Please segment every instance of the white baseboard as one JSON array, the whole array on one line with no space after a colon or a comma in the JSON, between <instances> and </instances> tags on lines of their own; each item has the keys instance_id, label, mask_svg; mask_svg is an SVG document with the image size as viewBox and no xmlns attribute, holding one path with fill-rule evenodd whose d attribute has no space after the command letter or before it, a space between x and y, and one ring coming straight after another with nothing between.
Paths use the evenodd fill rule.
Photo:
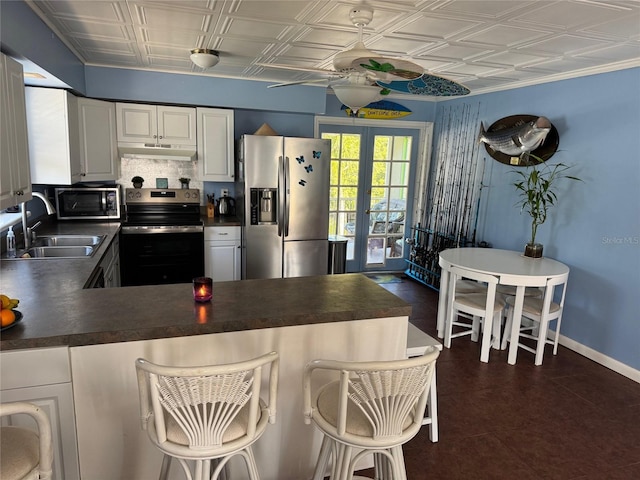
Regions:
<instances>
[{"instance_id":1,"label":"white baseboard","mask_svg":"<svg viewBox=\"0 0 640 480\"><path fill-rule=\"evenodd\" d=\"M559 340L559 344L564 346L620 374L640 384L640 371L620 362L593 349L577 342L560 334Z\"/></svg>"}]
</instances>

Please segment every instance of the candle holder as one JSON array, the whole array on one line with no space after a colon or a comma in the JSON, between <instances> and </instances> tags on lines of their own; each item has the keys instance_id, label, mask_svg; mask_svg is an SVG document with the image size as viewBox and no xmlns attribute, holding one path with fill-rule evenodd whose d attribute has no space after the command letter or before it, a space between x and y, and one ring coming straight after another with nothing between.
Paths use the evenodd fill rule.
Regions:
<instances>
[{"instance_id":1,"label":"candle holder","mask_svg":"<svg viewBox=\"0 0 640 480\"><path fill-rule=\"evenodd\" d=\"M193 291L194 301L203 303L211 301L212 295L212 278L208 277L197 277L193 279Z\"/></svg>"}]
</instances>

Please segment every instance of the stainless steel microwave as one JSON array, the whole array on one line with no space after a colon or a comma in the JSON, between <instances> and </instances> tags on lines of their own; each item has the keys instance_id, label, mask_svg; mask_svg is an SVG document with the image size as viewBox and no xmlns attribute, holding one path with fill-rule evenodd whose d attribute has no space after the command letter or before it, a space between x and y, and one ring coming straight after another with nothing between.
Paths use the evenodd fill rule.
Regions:
<instances>
[{"instance_id":1,"label":"stainless steel microwave","mask_svg":"<svg viewBox=\"0 0 640 480\"><path fill-rule=\"evenodd\" d=\"M93 220L120 219L120 187L65 187L55 189L55 197L57 213L57 218L61 220Z\"/></svg>"}]
</instances>

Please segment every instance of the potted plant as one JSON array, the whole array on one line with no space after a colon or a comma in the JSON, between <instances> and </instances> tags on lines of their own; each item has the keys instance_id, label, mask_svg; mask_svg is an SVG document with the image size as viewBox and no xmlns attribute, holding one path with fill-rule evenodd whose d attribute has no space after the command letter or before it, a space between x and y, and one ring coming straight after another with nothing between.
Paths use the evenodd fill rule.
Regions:
<instances>
[{"instance_id":1,"label":"potted plant","mask_svg":"<svg viewBox=\"0 0 640 480\"><path fill-rule=\"evenodd\" d=\"M141 188L143 184L144 180L142 177L138 176L134 176L131 180L133 184L134 188Z\"/></svg>"},{"instance_id":2,"label":"potted plant","mask_svg":"<svg viewBox=\"0 0 640 480\"><path fill-rule=\"evenodd\" d=\"M181 177L180 179L179 177L179 181L181 184L181 188L184 189L188 189L189 187L190 178Z\"/></svg>"},{"instance_id":3,"label":"potted plant","mask_svg":"<svg viewBox=\"0 0 640 480\"><path fill-rule=\"evenodd\" d=\"M579 178L565 174L571 167L563 163L559 163L553 166L543 163L542 159L536 158L541 164L528 167L526 171L517 170L513 171L521 178L514 184L519 194L519 201L515 204L521 207L521 212L524 211L531 216L531 236L529 241L525 246L524 256L538 258L542 257L543 245L536 243L537 228L546 221L549 209L557 204L558 199L555 190L557 183L560 179L580 180Z\"/></svg>"}]
</instances>

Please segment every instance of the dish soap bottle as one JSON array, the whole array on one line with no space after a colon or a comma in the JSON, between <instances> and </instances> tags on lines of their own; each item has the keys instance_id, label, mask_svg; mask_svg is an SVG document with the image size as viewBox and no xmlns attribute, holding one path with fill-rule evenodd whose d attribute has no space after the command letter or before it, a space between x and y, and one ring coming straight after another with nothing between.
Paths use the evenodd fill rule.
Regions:
<instances>
[{"instance_id":1,"label":"dish soap bottle","mask_svg":"<svg viewBox=\"0 0 640 480\"><path fill-rule=\"evenodd\" d=\"M8 230L7 237L6 236L7 248L7 256L10 258L15 258L16 256L16 241L12 226L10 226Z\"/></svg>"}]
</instances>

